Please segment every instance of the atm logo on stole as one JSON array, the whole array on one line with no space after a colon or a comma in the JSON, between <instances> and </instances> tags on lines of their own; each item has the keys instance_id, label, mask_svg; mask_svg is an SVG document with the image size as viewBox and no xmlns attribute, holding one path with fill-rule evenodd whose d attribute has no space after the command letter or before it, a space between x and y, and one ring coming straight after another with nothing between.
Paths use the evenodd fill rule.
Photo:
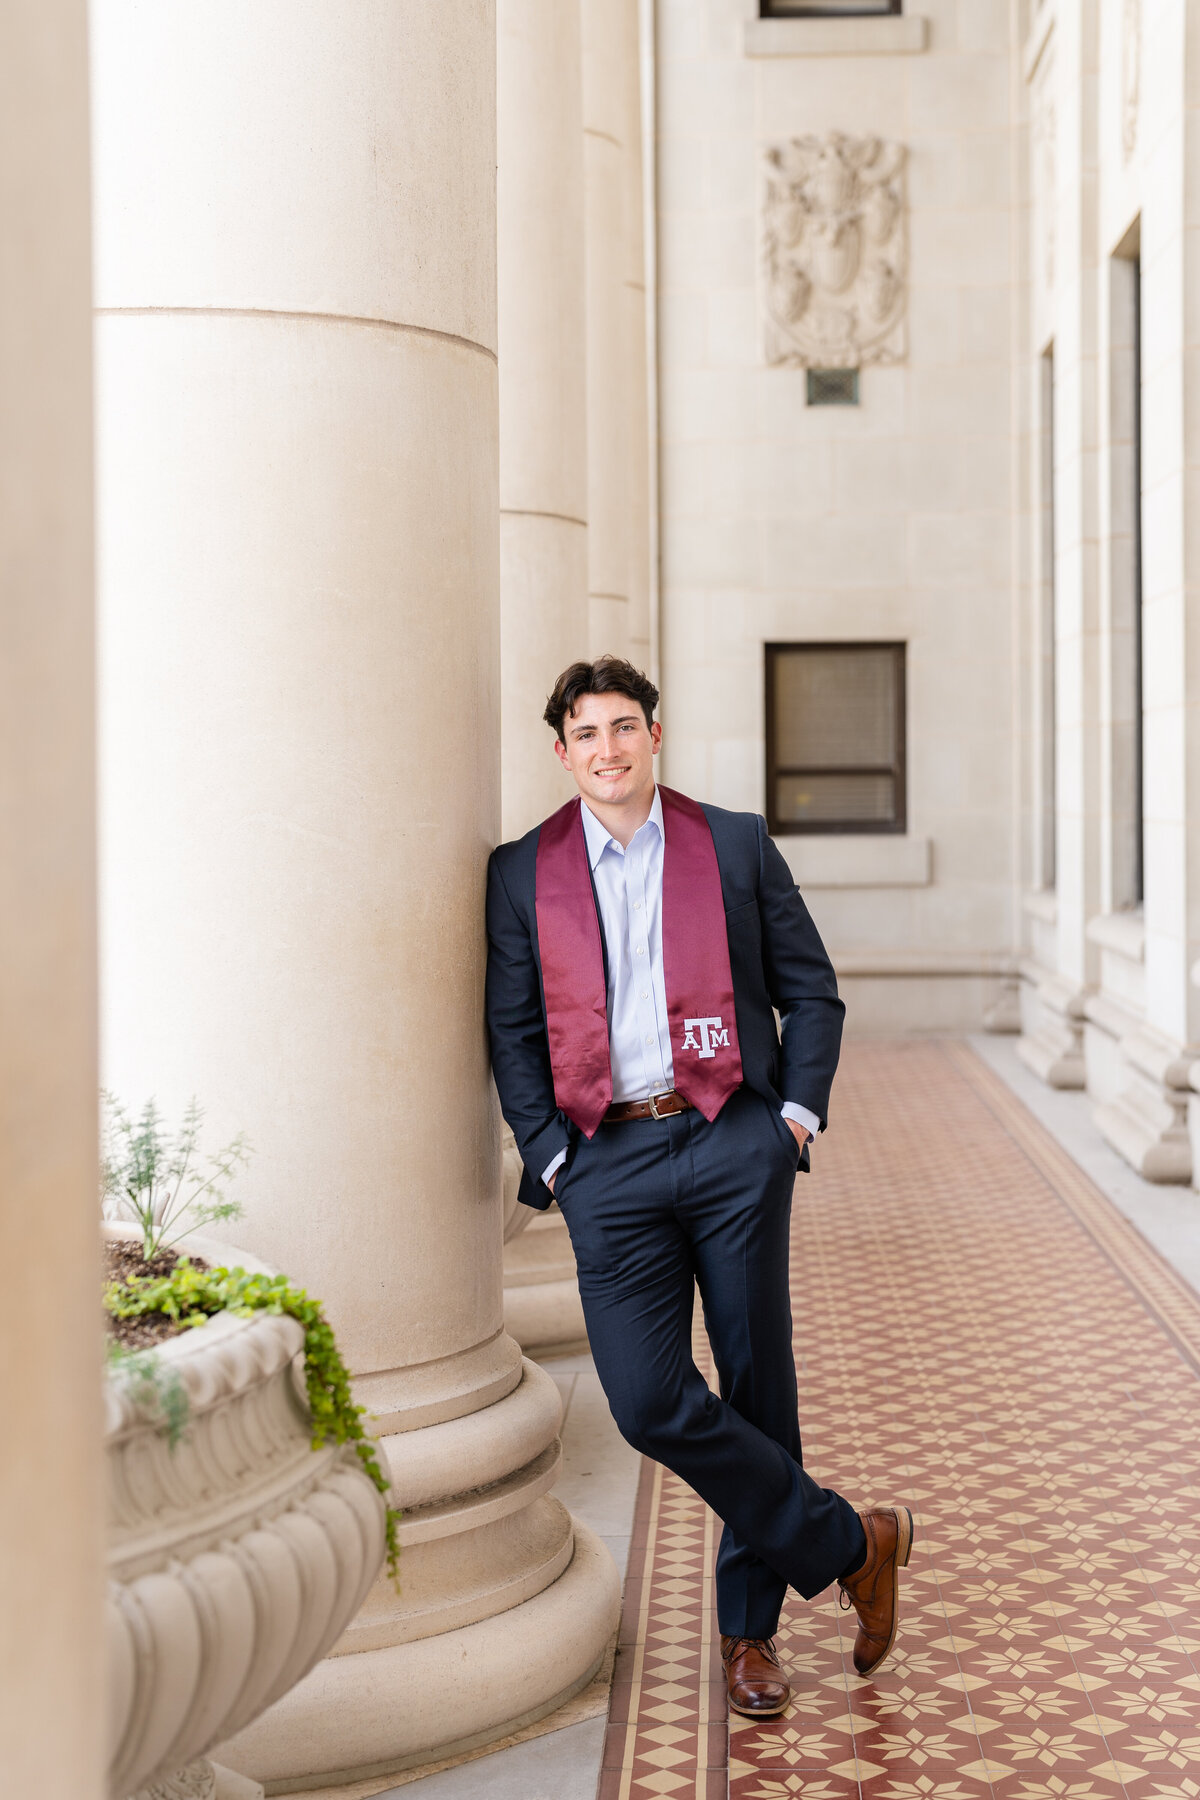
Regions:
<instances>
[{"instance_id":1,"label":"atm logo on stole","mask_svg":"<svg viewBox=\"0 0 1200 1800\"><path fill-rule=\"evenodd\" d=\"M685 1019L685 1036L680 1047L681 1051L697 1050L699 1060L714 1057L718 1048L729 1049L729 1030L722 1027L722 1019L718 1016L692 1019ZM697 1030L701 1034L698 1044L695 1034Z\"/></svg>"}]
</instances>

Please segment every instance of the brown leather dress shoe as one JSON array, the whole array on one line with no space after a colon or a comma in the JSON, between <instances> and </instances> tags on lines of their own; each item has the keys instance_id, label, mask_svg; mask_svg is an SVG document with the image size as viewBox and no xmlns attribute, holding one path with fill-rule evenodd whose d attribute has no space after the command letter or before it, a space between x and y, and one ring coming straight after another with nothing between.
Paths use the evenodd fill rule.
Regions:
<instances>
[{"instance_id":1,"label":"brown leather dress shoe","mask_svg":"<svg viewBox=\"0 0 1200 1800\"><path fill-rule=\"evenodd\" d=\"M859 1626L853 1653L856 1672L865 1676L877 1668L891 1651L896 1637L898 1610L898 1569L908 1564L914 1535L912 1515L906 1507L870 1509L860 1515L868 1546L866 1561L853 1575L838 1582L843 1592L839 1602L847 1611L851 1605L857 1613Z\"/></svg>"},{"instance_id":2,"label":"brown leather dress shoe","mask_svg":"<svg viewBox=\"0 0 1200 1800\"><path fill-rule=\"evenodd\" d=\"M791 1690L781 1671L772 1640L723 1636L721 1640L721 1654L727 1680L728 1702L731 1709L744 1716L759 1717L776 1716L784 1710L790 1698Z\"/></svg>"}]
</instances>

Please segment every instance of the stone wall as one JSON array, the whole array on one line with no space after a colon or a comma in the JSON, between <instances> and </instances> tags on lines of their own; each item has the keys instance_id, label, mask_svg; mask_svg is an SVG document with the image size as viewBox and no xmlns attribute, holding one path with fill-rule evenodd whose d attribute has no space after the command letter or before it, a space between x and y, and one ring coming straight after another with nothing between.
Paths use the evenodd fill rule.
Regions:
<instances>
[{"instance_id":1,"label":"stone wall","mask_svg":"<svg viewBox=\"0 0 1200 1800\"><path fill-rule=\"evenodd\" d=\"M1035 436L1054 449L1038 502L1054 518L1022 646L1023 669L1037 663L1034 636L1053 646L1054 754L1048 767L1034 756L1026 773L1031 810L1052 821L1053 859L1028 855L1021 1055L1055 1085L1087 1087L1099 1131L1142 1175L1154 1181L1187 1181L1195 1164L1186 1118L1200 1024L1200 996L1190 979L1200 941L1200 839L1193 822L1200 742L1194 715L1198 662L1195 610L1196 551L1187 520L1197 451L1189 388L1199 326L1191 258L1197 90L1193 69L1194 11L1179 0L1091 3L1043 0L1030 20L1021 60L1034 122L1029 184L1033 238L1030 360L1053 368L1053 381L1028 382Z\"/></svg>"},{"instance_id":2,"label":"stone wall","mask_svg":"<svg viewBox=\"0 0 1200 1800\"><path fill-rule=\"evenodd\" d=\"M905 836L780 838L838 966L853 1030L977 1027L1001 999L1014 936L1014 552L1015 108L1008 7L989 0L937 0L899 18L759 20L752 0L713 0L706 6L663 4L658 23L660 378L665 778L730 808L764 809L764 643L904 639L908 665L908 821ZM907 207L890 231L894 294L826 291L831 308L852 299L859 316L842 351L781 337L767 264L769 155L828 154L838 133L851 160L878 136ZM805 361L861 363L859 406L806 406Z\"/></svg>"}]
</instances>

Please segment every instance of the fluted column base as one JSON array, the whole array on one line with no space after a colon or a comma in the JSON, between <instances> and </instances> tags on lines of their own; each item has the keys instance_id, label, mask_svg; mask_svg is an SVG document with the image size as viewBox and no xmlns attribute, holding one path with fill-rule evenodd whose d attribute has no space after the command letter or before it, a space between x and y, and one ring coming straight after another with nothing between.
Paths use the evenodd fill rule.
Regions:
<instances>
[{"instance_id":1,"label":"fluted column base","mask_svg":"<svg viewBox=\"0 0 1200 1800\"><path fill-rule=\"evenodd\" d=\"M410 1767L507 1734L557 1707L590 1680L604 1656L619 1615L620 1579L605 1546L577 1523L551 1492L560 1469L561 1396L554 1381L503 1332L455 1357L411 1369L375 1373L355 1384L380 1432L395 1504L402 1509L398 1590L385 1576L376 1581L357 1615L323 1662L256 1722L217 1748L221 1761L279 1794L335 1786Z\"/></svg>"},{"instance_id":2,"label":"fluted column base","mask_svg":"<svg viewBox=\"0 0 1200 1800\"><path fill-rule=\"evenodd\" d=\"M1036 985L1035 1015L1017 1041L1017 1052L1024 1064L1051 1088L1082 1089L1087 1085L1083 1040L1087 989L1069 979L1025 965L1025 980Z\"/></svg>"},{"instance_id":3,"label":"fluted column base","mask_svg":"<svg viewBox=\"0 0 1200 1800\"><path fill-rule=\"evenodd\" d=\"M537 1359L587 1350L587 1334L577 1280L576 1267L565 1221L556 1208L543 1214L533 1214L525 1228L506 1242L504 1256L504 1326L527 1356Z\"/></svg>"},{"instance_id":4,"label":"fluted column base","mask_svg":"<svg viewBox=\"0 0 1200 1800\"><path fill-rule=\"evenodd\" d=\"M286 1794L388 1775L438 1758L465 1753L535 1722L580 1692L599 1670L619 1618L620 1584L615 1565L601 1541L585 1526L574 1523L571 1559L556 1580L523 1604L455 1631L327 1659L270 1713L219 1752L226 1762L261 1779L268 1795Z\"/></svg>"},{"instance_id":5,"label":"fluted column base","mask_svg":"<svg viewBox=\"0 0 1200 1800\"><path fill-rule=\"evenodd\" d=\"M1194 1062L1189 1049L1143 1023L1122 1037L1117 1046L1117 1059L1122 1079L1119 1091L1094 1109L1093 1119L1103 1137L1145 1181L1166 1184L1186 1184L1192 1181L1192 1148L1188 1127L1189 1075Z\"/></svg>"},{"instance_id":6,"label":"fluted column base","mask_svg":"<svg viewBox=\"0 0 1200 1800\"><path fill-rule=\"evenodd\" d=\"M588 1347L582 1304L578 1290L576 1264L566 1224L556 1205L541 1213L517 1202L522 1167L512 1134L506 1125L502 1134L504 1214L504 1328L526 1355L538 1359L586 1351Z\"/></svg>"}]
</instances>

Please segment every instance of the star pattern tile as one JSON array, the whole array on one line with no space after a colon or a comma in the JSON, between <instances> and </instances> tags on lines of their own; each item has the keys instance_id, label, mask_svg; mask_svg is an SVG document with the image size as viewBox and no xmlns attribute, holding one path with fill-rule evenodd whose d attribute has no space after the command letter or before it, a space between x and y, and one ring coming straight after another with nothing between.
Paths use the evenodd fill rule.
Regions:
<instances>
[{"instance_id":1,"label":"star pattern tile","mask_svg":"<svg viewBox=\"0 0 1200 1800\"><path fill-rule=\"evenodd\" d=\"M876 1678L860 1681L849 1662L853 1628L829 1591L809 1605L790 1595L776 1642L794 1697L779 1720L727 1719L710 1576L720 1524L679 1480L654 1464L643 1466L600 1800L1200 1800L1200 1300L1136 1233L982 1062L961 1043L851 1043L838 1076L833 1127L820 1144L815 1177L797 1183L790 1270L806 1466L857 1504L905 1500L917 1516L917 1545L904 1580L898 1648ZM709 1349L698 1326L695 1360L711 1380Z\"/></svg>"}]
</instances>

